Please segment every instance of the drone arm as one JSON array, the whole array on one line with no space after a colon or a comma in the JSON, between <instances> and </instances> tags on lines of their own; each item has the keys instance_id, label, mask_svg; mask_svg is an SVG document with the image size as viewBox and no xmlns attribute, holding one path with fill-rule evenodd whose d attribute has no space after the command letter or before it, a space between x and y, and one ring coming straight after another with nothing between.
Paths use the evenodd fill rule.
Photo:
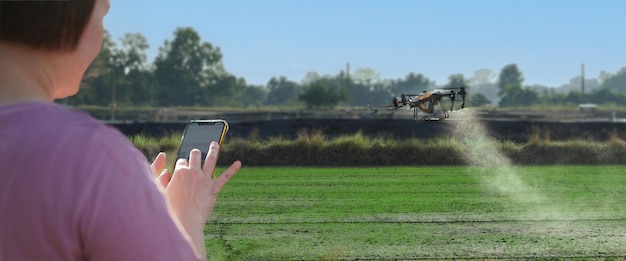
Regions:
<instances>
[{"instance_id":1,"label":"drone arm","mask_svg":"<svg viewBox=\"0 0 626 261\"><path fill-rule=\"evenodd\" d=\"M449 110L453 111L454 109L455 95L454 93L450 95L451 101L451 109Z\"/></svg>"},{"instance_id":2,"label":"drone arm","mask_svg":"<svg viewBox=\"0 0 626 261\"><path fill-rule=\"evenodd\" d=\"M462 102L461 108L463 109L465 105L465 98L467 94L465 88L464 86L463 89L462 87L459 93L461 95L463 103Z\"/></svg>"}]
</instances>

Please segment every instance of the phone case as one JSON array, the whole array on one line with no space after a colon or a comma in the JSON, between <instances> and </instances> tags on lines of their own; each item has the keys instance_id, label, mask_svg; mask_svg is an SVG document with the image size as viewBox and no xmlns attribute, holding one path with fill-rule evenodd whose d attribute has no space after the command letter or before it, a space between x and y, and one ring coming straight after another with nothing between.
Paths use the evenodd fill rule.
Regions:
<instances>
[{"instance_id":1,"label":"phone case","mask_svg":"<svg viewBox=\"0 0 626 261\"><path fill-rule=\"evenodd\" d=\"M216 140L221 146L229 129L228 123L222 119L217 119L215 120L191 120L186 126L180 141L177 153L177 158L188 158L190 150L196 148L202 150L202 164L203 164L211 142ZM214 129L209 126L220 126L222 129Z\"/></svg>"}]
</instances>

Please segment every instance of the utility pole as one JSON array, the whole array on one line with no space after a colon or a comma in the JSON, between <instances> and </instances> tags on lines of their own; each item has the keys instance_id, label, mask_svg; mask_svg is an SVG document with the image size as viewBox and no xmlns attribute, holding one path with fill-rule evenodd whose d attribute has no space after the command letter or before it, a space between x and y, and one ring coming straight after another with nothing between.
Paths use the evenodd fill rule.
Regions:
<instances>
[{"instance_id":1,"label":"utility pole","mask_svg":"<svg viewBox=\"0 0 626 261\"><path fill-rule=\"evenodd\" d=\"M115 98L116 94L116 88L117 74L114 70L113 75L112 91L111 110L111 122L115 121L116 100Z\"/></svg>"},{"instance_id":2,"label":"utility pole","mask_svg":"<svg viewBox=\"0 0 626 261\"><path fill-rule=\"evenodd\" d=\"M350 81L350 65L348 62L346 65L346 93L345 91L346 97L346 101L348 105L349 108L350 106L350 99L349 95Z\"/></svg>"},{"instance_id":3,"label":"utility pole","mask_svg":"<svg viewBox=\"0 0 626 261\"><path fill-rule=\"evenodd\" d=\"M584 64L585 63L581 64L581 90L583 97L585 93L585 81L584 68Z\"/></svg>"}]
</instances>

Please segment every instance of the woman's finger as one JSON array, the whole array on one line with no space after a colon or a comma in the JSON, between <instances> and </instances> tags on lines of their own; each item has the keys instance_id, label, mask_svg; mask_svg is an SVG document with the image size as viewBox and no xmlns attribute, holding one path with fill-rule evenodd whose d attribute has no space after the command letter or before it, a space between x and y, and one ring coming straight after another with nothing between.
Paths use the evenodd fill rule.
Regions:
<instances>
[{"instance_id":1,"label":"woman's finger","mask_svg":"<svg viewBox=\"0 0 626 261\"><path fill-rule=\"evenodd\" d=\"M203 169L204 172L209 175L214 179L214 172L217 161L219 150L219 144L216 142L211 142L208 153L207 154L204 162Z\"/></svg>"},{"instance_id":2,"label":"woman's finger","mask_svg":"<svg viewBox=\"0 0 626 261\"><path fill-rule=\"evenodd\" d=\"M189 158L189 168L201 168L201 164L202 154L200 150L198 149L193 149L190 151Z\"/></svg>"},{"instance_id":3,"label":"woman's finger","mask_svg":"<svg viewBox=\"0 0 626 261\"><path fill-rule=\"evenodd\" d=\"M176 162L175 170L176 169L188 167L188 165L189 165L187 160L183 158L179 158Z\"/></svg>"}]
</instances>

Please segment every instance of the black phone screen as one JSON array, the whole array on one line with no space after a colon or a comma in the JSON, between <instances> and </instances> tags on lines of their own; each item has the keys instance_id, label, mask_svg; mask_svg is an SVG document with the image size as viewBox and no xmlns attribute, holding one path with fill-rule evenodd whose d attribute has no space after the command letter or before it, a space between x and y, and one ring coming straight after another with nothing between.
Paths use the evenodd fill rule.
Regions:
<instances>
[{"instance_id":1,"label":"black phone screen","mask_svg":"<svg viewBox=\"0 0 626 261\"><path fill-rule=\"evenodd\" d=\"M188 159L190 151L195 148L201 150L202 154L202 160L203 162L208 152L209 147L212 141L218 142L220 144L222 143L224 136L228 130L228 126L226 122L222 120L209 120L205 121L192 121L186 126L178 153L178 158L183 158Z\"/></svg>"}]
</instances>

